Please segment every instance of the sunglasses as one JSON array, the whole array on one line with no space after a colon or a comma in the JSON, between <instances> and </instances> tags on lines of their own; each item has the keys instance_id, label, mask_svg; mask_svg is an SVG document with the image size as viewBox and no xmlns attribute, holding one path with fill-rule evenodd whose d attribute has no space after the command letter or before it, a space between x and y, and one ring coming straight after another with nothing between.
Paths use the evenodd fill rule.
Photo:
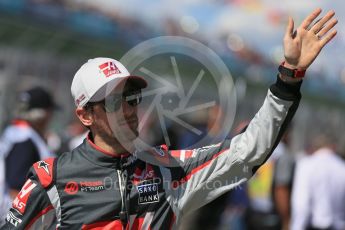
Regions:
<instances>
[{"instance_id":1,"label":"sunglasses","mask_svg":"<svg viewBox=\"0 0 345 230\"><path fill-rule=\"evenodd\" d=\"M134 107L141 103L142 99L141 89L137 90L134 90L126 91L121 94L112 94L108 96L103 100L99 102L91 102L86 105L86 107L89 107L95 104L99 104L99 103L103 105L103 109L108 113L111 113L117 111L121 108L123 101L124 101L129 105Z\"/></svg>"},{"instance_id":2,"label":"sunglasses","mask_svg":"<svg viewBox=\"0 0 345 230\"><path fill-rule=\"evenodd\" d=\"M105 111L109 113L117 111L121 108L122 104L123 100L124 101L129 105L134 107L141 103L142 99L141 90L134 90L130 91L127 91L122 94L112 94L106 97L104 101L103 99L103 106Z\"/></svg>"}]
</instances>

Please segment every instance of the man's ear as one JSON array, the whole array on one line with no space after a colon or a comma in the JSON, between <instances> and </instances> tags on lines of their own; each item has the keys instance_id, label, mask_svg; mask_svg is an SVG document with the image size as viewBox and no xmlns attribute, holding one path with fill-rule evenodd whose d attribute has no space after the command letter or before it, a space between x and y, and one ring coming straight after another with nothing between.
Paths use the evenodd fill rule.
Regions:
<instances>
[{"instance_id":1,"label":"man's ear","mask_svg":"<svg viewBox=\"0 0 345 230\"><path fill-rule=\"evenodd\" d=\"M89 111L82 107L77 107L79 108L76 108L75 112L76 116L77 116L84 126L91 126L93 123L93 117L91 111Z\"/></svg>"}]
</instances>

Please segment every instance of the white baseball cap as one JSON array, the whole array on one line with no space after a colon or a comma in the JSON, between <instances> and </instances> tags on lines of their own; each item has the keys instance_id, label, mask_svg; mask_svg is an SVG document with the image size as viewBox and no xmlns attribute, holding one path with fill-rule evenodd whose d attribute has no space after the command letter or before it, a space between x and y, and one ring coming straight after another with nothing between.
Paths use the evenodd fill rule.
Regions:
<instances>
[{"instance_id":1,"label":"white baseball cap","mask_svg":"<svg viewBox=\"0 0 345 230\"><path fill-rule=\"evenodd\" d=\"M142 77L130 75L127 69L118 61L110 58L98 57L99 58L90 59L83 65L80 68L75 75L72 82L71 87L71 92L74 99L75 104L79 107L83 107L87 102L95 102L103 100L112 90L122 82L125 82L130 79L138 88L147 88L147 82Z\"/></svg>"}]
</instances>

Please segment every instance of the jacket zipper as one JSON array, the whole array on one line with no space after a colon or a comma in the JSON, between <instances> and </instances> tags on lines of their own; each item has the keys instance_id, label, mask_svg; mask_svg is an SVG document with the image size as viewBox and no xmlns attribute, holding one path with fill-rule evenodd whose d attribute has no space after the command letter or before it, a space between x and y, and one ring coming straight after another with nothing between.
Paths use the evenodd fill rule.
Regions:
<instances>
[{"instance_id":1,"label":"jacket zipper","mask_svg":"<svg viewBox=\"0 0 345 230\"><path fill-rule=\"evenodd\" d=\"M126 226L128 222L128 216L126 204L126 178L123 177L124 172L120 170L117 170L117 175L118 175L120 191L121 199L121 210L119 214L120 219L122 222L124 226Z\"/></svg>"}]
</instances>

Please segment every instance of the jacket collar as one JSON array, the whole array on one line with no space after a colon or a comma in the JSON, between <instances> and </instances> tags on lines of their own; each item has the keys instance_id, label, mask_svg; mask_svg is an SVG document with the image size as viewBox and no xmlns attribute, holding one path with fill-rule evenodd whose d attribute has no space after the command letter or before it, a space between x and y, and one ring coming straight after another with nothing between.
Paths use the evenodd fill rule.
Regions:
<instances>
[{"instance_id":1,"label":"jacket collar","mask_svg":"<svg viewBox=\"0 0 345 230\"><path fill-rule=\"evenodd\" d=\"M115 155L106 151L95 144L90 137L90 132L87 137L81 146L81 151L84 156L90 161L95 164L104 167L109 167L119 169L121 169L124 164L128 161L128 158L132 155L128 153L120 155Z\"/></svg>"}]
</instances>

